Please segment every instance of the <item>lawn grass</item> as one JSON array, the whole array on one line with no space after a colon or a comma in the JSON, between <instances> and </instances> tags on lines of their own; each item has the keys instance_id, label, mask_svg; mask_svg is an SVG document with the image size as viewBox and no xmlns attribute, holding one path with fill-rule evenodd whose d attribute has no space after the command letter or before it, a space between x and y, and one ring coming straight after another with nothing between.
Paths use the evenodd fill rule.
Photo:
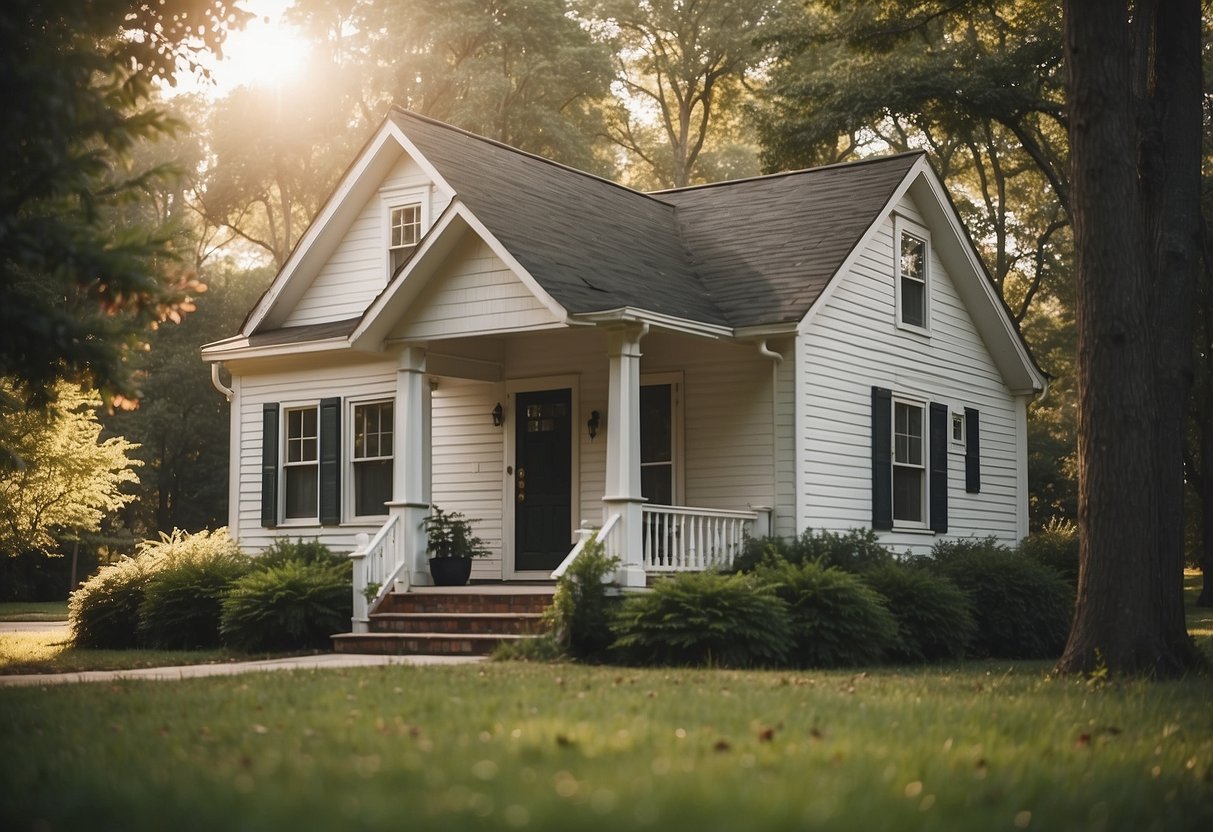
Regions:
<instances>
[{"instance_id":1,"label":"lawn grass","mask_svg":"<svg viewBox=\"0 0 1213 832\"><path fill-rule=\"evenodd\" d=\"M266 659L266 655L251 655L228 649L166 651L145 649L114 650L82 649L70 645L68 630L47 632L0 633L0 675L71 673L100 670L124 670L150 667L173 666Z\"/></svg>"},{"instance_id":2,"label":"lawn grass","mask_svg":"<svg viewBox=\"0 0 1213 832\"><path fill-rule=\"evenodd\" d=\"M382 667L340 671L301 671L164 682L125 682L0 690L0 829L248 830L339 829L545 830L1036 829L1206 830L1213 827L1213 682L1204 677L1164 683L1049 680L1043 663L976 663L944 668L810 673L657 670L497 663L454 667Z\"/></svg>"},{"instance_id":3,"label":"lawn grass","mask_svg":"<svg viewBox=\"0 0 1213 832\"><path fill-rule=\"evenodd\" d=\"M65 621L68 617L68 601L51 601L49 602L0 602L0 622L22 622Z\"/></svg>"}]
</instances>

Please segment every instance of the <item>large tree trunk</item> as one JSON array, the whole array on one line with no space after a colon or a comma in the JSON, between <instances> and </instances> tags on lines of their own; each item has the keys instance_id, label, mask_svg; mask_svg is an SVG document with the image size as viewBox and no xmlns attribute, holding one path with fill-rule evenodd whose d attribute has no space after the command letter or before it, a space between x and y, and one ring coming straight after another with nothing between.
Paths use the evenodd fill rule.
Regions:
<instances>
[{"instance_id":1,"label":"large tree trunk","mask_svg":"<svg viewBox=\"0 0 1213 832\"><path fill-rule=\"evenodd\" d=\"M1124 0L1068 0L1065 9L1065 44L1068 72L1072 184L1071 201L1077 264L1077 304L1079 416L1079 514L1081 557L1077 606L1069 641L1057 668L1059 672L1088 672L1103 664L1113 671L1172 675L1184 671L1189 657L1174 630L1173 581L1182 586L1182 572L1164 578L1173 556L1161 548L1173 539L1161 526L1174 515L1158 487L1169 462L1157 459L1161 432L1156 430L1164 385L1158 382L1153 311L1155 244L1143 219L1143 186L1138 177L1140 111L1134 81L1130 13ZM1151 192L1153 202L1167 197Z\"/></svg>"}]
</instances>

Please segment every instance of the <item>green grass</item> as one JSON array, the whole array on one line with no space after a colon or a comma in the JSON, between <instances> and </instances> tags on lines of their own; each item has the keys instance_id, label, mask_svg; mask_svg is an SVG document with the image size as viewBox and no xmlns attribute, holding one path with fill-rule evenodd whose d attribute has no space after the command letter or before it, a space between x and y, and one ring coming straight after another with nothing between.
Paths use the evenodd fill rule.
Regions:
<instances>
[{"instance_id":1,"label":"green grass","mask_svg":"<svg viewBox=\"0 0 1213 832\"><path fill-rule=\"evenodd\" d=\"M28 622L51 621L65 621L68 617L68 606L66 601L53 601L51 602L0 602L0 622Z\"/></svg>"},{"instance_id":2,"label":"green grass","mask_svg":"<svg viewBox=\"0 0 1213 832\"><path fill-rule=\"evenodd\" d=\"M285 655L281 653L252 655L228 649L166 651L145 649L119 650L104 650L76 648L67 641L67 631L57 632L34 632L0 633L0 676L26 674L47 674L107 670L122 670L153 667L235 662Z\"/></svg>"},{"instance_id":3,"label":"green grass","mask_svg":"<svg viewBox=\"0 0 1213 832\"><path fill-rule=\"evenodd\" d=\"M812 673L677 671L498 663L473 666L286 672L172 682L128 682L0 690L0 748L18 750L0 755L0 827L8 829L253 830L322 829L568 830L923 829L1213 829L1213 681L1201 678L1165 683L1047 680L1045 664L978 664L948 668Z\"/></svg>"}]
</instances>

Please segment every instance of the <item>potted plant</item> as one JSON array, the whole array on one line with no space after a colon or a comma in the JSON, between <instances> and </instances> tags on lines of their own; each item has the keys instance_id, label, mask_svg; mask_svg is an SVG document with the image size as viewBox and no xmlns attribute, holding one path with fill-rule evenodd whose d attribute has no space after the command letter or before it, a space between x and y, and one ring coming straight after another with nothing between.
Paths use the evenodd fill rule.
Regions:
<instances>
[{"instance_id":1,"label":"potted plant","mask_svg":"<svg viewBox=\"0 0 1213 832\"><path fill-rule=\"evenodd\" d=\"M472 534L471 521L459 512L445 512L437 506L432 506L432 514L425 519L430 569L435 584L441 586L458 586L467 583L470 576L472 558L487 556L488 552L481 539Z\"/></svg>"}]
</instances>

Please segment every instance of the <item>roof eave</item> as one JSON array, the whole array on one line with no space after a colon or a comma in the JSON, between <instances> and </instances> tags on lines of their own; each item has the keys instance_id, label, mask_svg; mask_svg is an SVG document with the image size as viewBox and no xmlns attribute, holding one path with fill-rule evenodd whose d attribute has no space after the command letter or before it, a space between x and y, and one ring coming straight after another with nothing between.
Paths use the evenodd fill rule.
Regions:
<instances>
[{"instance_id":1,"label":"roof eave","mask_svg":"<svg viewBox=\"0 0 1213 832\"><path fill-rule=\"evenodd\" d=\"M586 324L600 326L606 326L622 324L645 324L654 329L716 339L733 338L735 333L732 327L691 320L630 306L625 306L612 309L570 314L569 324Z\"/></svg>"}]
</instances>

